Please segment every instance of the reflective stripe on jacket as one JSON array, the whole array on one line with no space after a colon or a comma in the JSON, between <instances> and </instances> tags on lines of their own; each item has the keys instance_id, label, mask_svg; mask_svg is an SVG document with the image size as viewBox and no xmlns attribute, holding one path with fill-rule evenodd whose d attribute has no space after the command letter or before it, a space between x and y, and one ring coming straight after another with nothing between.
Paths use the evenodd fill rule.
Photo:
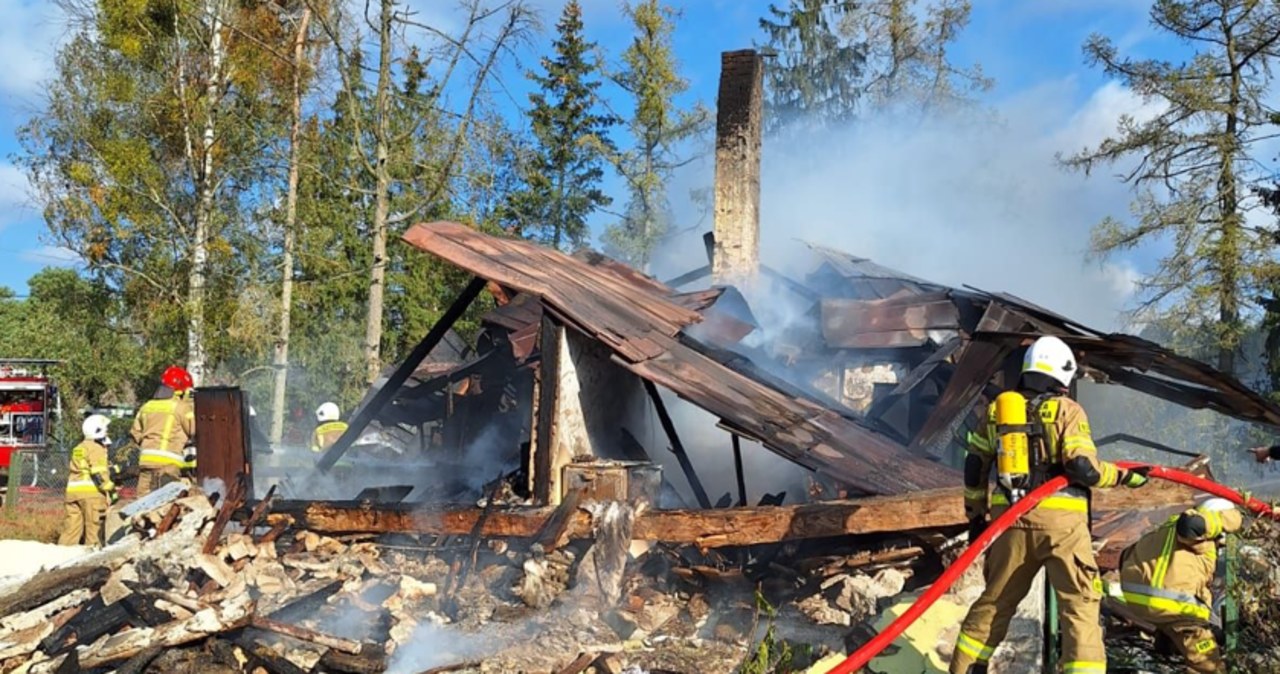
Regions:
<instances>
[{"instance_id":1,"label":"reflective stripe on jacket","mask_svg":"<svg viewBox=\"0 0 1280 674\"><path fill-rule=\"evenodd\" d=\"M183 448L194 435L194 411L192 403L188 399L175 397L167 399L151 399L138 410L130 435L140 448L140 466L183 466Z\"/></svg>"},{"instance_id":2,"label":"reflective stripe on jacket","mask_svg":"<svg viewBox=\"0 0 1280 674\"><path fill-rule=\"evenodd\" d=\"M1126 603L1143 608L1153 614L1161 616L1184 616L1202 620L1210 619L1212 599L1211 585L1216 571L1217 549L1214 539L1223 533L1238 532L1244 521L1238 510L1219 512L1188 511L1205 517L1210 534L1200 541L1186 541L1177 537L1177 515L1146 534L1123 552L1121 559L1121 589Z\"/></svg>"},{"instance_id":3,"label":"reflective stripe on jacket","mask_svg":"<svg viewBox=\"0 0 1280 674\"><path fill-rule=\"evenodd\" d=\"M86 440L73 447L68 470L68 480L65 491L66 497L82 497L86 495L95 495L101 493L98 487L93 480L93 476L97 475L101 483L110 483L109 466L109 456L106 447L95 441Z\"/></svg>"},{"instance_id":4,"label":"reflective stripe on jacket","mask_svg":"<svg viewBox=\"0 0 1280 674\"><path fill-rule=\"evenodd\" d=\"M1054 396L1042 401L1035 412L1044 431L1044 450L1048 455L1038 458L1043 466L1060 466L1078 457L1086 458L1100 477L1094 485L1074 485L1045 500L1013 526L1025 528L1055 528L1075 523L1088 514L1089 487L1110 488L1119 483L1120 471L1114 464L1099 460L1085 411L1076 401L1064 396ZM982 460L981 484L974 485L966 484L965 497L968 508L976 512L986 512L988 504L987 486L999 441L995 421L996 408L993 401L987 408L987 422L981 430L967 433L967 451ZM1009 505L1007 497L997 489L990 497L990 506L1002 510Z\"/></svg>"},{"instance_id":5,"label":"reflective stripe on jacket","mask_svg":"<svg viewBox=\"0 0 1280 674\"><path fill-rule=\"evenodd\" d=\"M312 452L321 452L326 450L334 444L348 428L348 423L340 421L331 421L323 423L316 427L313 433L310 447Z\"/></svg>"}]
</instances>

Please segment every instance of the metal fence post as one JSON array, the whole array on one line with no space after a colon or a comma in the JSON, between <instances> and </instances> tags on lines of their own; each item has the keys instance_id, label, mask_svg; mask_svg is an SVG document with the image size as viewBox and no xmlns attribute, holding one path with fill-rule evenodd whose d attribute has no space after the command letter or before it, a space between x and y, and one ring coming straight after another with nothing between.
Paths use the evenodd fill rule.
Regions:
<instances>
[{"instance_id":1,"label":"metal fence post","mask_svg":"<svg viewBox=\"0 0 1280 674\"><path fill-rule=\"evenodd\" d=\"M1237 566L1239 559L1238 551L1239 539L1234 535L1228 535L1224 552L1225 560L1223 613L1224 651L1228 653L1233 652L1237 647L1239 636L1239 606L1233 590L1236 586Z\"/></svg>"},{"instance_id":2,"label":"metal fence post","mask_svg":"<svg viewBox=\"0 0 1280 674\"><path fill-rule=\"evenodd\" d=\"M1044 626L1044 655L1042 673L1047 674L1055 674L1058 670L1059 651L1058 647L1059 625L1056 592L1046 573L1042 571L1044 575L1044 591L1045 595L1044 606L1045 615Z\"/></svg>"},{"instance_id":3,"label":"metal fence post","mask_svg":"<svg viewBox=\"0 0 1280 674\"><path fill-rule=\"evenodd\" d=\"M16 516L16 508L19 498L19 492L21 484L22 460L22 452L16 449L11 452L9 470L7 482L7 489L5 497L5 506L6 514L10 517Z\"/></svg>"}]
</instances>

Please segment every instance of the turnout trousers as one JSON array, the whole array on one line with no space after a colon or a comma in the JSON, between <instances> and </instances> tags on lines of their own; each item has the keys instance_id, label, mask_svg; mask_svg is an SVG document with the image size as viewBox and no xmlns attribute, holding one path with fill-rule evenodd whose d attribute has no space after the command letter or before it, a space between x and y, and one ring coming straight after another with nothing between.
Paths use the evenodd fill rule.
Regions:
<instances>
[{"instance_id":1,"label":"turnout trousers","mask_svg":"<svg viewBox=\"0 0 1280 674\"><path fill-rule=\"evenodd\" d=\"M962 625L950 667L951 674L967 674L972 664L985 665L1006 635L1018 605L1028 592L1042 567L1057 596L1063 649L1061 661L1063 674L1106 674L1106 662L1100 622L1101 582L1093 553L1086 518L1060 528L1010 528L987 551L984 567L985 590L973 605Z\"/></svg>"},{"instance_id":2,"label":"turnout trousers","mask_svg":"<svg viewBox=\"0 0 1280 674\"><path fill-rule=\"evenodd\" d=\"M92 494L66 499L65 504L65 517L62 530L58 540L59 545L72 546L81 544L92 547L101 546L101 533L105 514L109 504L108 498L100 494Z\"/></svg>"},{"instance_id":3,"label":"turnout trousers","mask_svg":"<svg viewBox=\"0 0 1280 674\"><path fill-rule=\"evenodd\" d=\"M179 479L180 471L178 467L163 465L140 465L136 490L136 496L141 497L163 486L171 481Z\"/></svg>"},{"instance_id":4,"label":"turnout trousers","mask_svg":"<svg viewBox=\"0 0 1280 674\"><path fill-rule=\"evenodd\" d=\"M1182 616L1175 616L1144 610L1139 607L1131 607L1139 618L1155 625L1157 633L1157 646L1159 650L1169 650L1185 659L1186 671L1190 674L1225 674L1227 670L1215 636L1209 623L1193 618Z\"/></svg>"}]
</instances>

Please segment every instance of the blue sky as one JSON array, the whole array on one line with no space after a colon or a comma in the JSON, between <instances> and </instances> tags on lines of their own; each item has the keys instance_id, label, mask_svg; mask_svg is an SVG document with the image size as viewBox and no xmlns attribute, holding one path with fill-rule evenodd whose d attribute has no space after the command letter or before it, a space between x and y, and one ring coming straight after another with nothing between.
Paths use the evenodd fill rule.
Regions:
<instances>
[{"instance_id":1,"label":"blue sky","mask_svg":"<svg viewBox=\"0 0 1280 674\"><path fill-rule=\"evenodd\" d=\"M1071 147L1100 139L1121 113L1136 111L1142 103L1085 65L1080 46L1092 31L1114 37L1121 46L1150 54L1167 53L1174 47L1153 36L1147 23L1148 0L974 0L973 21L953 52L960 63L978 62L997 83L986 102L1018 125L1043 126L1034 132ZM45 231L38 213L29 205L24 177L12 165L10 155L18 150L14 131L40 106L41 81L50 75L55 48L64 33L63 23L48 0L0 0L0 61L7 65L0 79L0 283L24 292L26 279L47 264L65 263L66 256L43 239ZM676 49L692 85L688 98L714 106L720 51L746 47L761 37L757 22L769 3L756 0L689 0L674 3L685 13L675 35ZM583 0L587 33L616 59L631 37L616 0ZM1078 219L1084 237L1098 209L1123 211L1127 197L1108 177L1062 185L1074 200L1099 206ZM554 25L561 3L555 0L533 0L541 9L548 32ZM412 0L426 18L450 19L440 11L441 0ZM1141 257L1128 264L1123 261L1106 273L1121 275L1117 288L1142 265ZM1040 154L1046 167L1052 162L1051 141ZM544 49L550 41L549 33L539 38L537 48ZM526 63L535 63L536 54L527 54ZM930 269L911 269L928 277ZM866 254L887 246L870 246Z\"/></svg>"}]
</instances>

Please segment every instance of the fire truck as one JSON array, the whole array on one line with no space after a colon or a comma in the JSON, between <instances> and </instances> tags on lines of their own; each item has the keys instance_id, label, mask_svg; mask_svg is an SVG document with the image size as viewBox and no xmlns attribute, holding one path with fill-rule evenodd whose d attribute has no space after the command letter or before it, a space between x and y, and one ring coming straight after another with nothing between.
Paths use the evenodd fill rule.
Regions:
<instances>
[{"instance_id":1,"label":"fire truck","mask_svg":"<svg viewBox=\"0 0 1280 674\"><path fill-rule=\"evenodd\" d=\"M6 487L9 470L15 452L22 452L26 461L34 461L36 470L32 474L38 474L39 461L50 448L49 433L61 412L61 403L57 388L49 374L49 369L61 361L32 359L0 359L0 472L6 479L0 482L0 490Z\"/></svg>"}]
</instances>

